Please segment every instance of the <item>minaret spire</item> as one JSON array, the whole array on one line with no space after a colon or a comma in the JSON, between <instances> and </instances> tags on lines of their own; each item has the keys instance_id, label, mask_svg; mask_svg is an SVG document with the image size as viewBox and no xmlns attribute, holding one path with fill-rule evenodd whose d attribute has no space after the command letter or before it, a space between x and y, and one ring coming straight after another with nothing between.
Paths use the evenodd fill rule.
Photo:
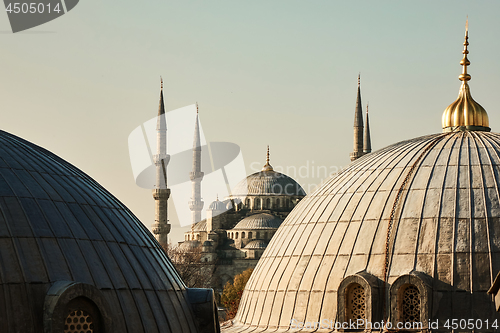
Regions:
<instances>
[{"instance_id":1,"label":"minaret spire","mask_svg":"<svg viewBox=\"0 0 500 333\"><path fill-rule=\"evenodd\" d=\"M161 78L161 87L157 121L157 152L153 157L156 169L156 182L155 187L152 192L155 200L155 222L153 226L153 232L160 245L165 248L168 246L168 235L172 226L168 222L168 199L170 195L170 189L167 188L167 166L171 157L167 153L167 132L165 111L163 93L163 81Z\"/></svg>"},{"instance_id":2,"label":"minaret spire","mask_svg":"<svg viewBox=\"0 0 500 333\"><path fill-rule=\"evenodd\" d=\"M203 178L204 174L201 170L201 143L200 136L199 123L198 104L196 103L197 112L196 116L194 136L193 147L193 161L192 170L190 173L190 179L192 183L192 193L191 200L189 203L189 207L192 213L192 234L194 229L194 225L200 221L201 221L201 212L205 203L202 201L201 192L201 182Z\"/></svg>"},{"instance_id":3,"label":"minaret spire","mask_svg":"<svg viewBox=\"0 0 500 333\"><path fill-rule=\"evenodd\" d=\"M356 104L355 108L354 129L354 149L350 156L352 162L363 155L363 116L361 99L360 86L360 74L358 74L358 84Z\"/></svg>"},{"instance_id":4,"label":"minaret spire","mask_svg":"<svg viewBox=\"0 0 500 333\"><path fill-rule=\"evenodd\" d=\"M368 106L368 102L367 104L366 111L366 118L364 132L364 136L363 153L366 154L370 153L372 151L371 146L371 140L369 124Z\"/></svg>"}]
</instances>

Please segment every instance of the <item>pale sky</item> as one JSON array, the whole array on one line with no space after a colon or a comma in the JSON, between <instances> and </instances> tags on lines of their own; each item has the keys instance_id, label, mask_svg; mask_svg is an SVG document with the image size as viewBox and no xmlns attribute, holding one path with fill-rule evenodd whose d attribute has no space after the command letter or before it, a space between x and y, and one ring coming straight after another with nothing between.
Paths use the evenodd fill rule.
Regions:
<instances>
[{"instance_id":1,"label":"pale sky","mask_svg":"<svg viewBox=\"0 0 500 333\"><path fill-rule=\"evenodd\" d=\"M131 131L157 114L160 74L164 79L165 104L167 111L199 103L200 118L207 141L231 142L240 145L248 174L257 171L265 161L266 144L271 146L271 163L276 169L287 170L310 193L324 176L312 172L321 166L333 171L347 165L352 147L352 131L358 72L361 72L362 102L370 104L370 123L374 151L401 140L441 132L441 113L458 95L465 20L469 15L471 94L488 112L492 131L500 131L500 115L497 110L500 72L500 24L498 20L500 1L332 1L276 0L228 1L110 1L82 0L72 11L56 20L21 33L11 34L6 12L0 13L0 85L1 129L40 145L72 163L98 181L133 211L148 228L154 221L154 203L150 190L136 187L129 158L127 140ZM169 213L173 226L172 241L181 240L183 231L177 224L173 208Z\"/></svg>"}]
</instances>

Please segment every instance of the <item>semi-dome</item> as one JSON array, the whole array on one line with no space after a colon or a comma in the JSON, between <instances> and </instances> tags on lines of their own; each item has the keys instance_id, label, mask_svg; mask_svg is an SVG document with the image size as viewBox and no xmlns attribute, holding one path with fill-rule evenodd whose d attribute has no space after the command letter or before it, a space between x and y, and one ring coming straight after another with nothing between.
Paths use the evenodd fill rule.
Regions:
<instances>
[{"instance_id":1,"label":"semi-dome","mask_svg":"<svg viewBox=\"0 0 500 333\"><path fill-rule=\"evenodd\" d=\"M85 319L87 327L95 332L156 332L166 330L173 332L202 332L189 302L193 298L162 249L147 228L116 198L89 176L51 152L13 135L0 131L0 286L0 332L72 332L70 325L64 327L65 323Z\"/></svg>"},{"instance_id":2,"label":"semi-dome","mask_svg":"<svg viewBox=\"0 0 500 333\"><path fill-rule=\"evenodd\" d=\"M233 229L243 229L247 230L264 229L277 229L282 224L283 220L273 215L265 213L255 214L247 217L240 221Z\"/></svg>"},{"instance_id":3,"label":"semi-dome","mask_svg":"<svg viewBox=\"0 0 500 333\"><path fill-rule=\"evenodd\" d=\"M246 249L264 249L267 247L267 243L265 241L261 240L254 240L250 242L243 248Z\"/></svg>"}]
</instances>

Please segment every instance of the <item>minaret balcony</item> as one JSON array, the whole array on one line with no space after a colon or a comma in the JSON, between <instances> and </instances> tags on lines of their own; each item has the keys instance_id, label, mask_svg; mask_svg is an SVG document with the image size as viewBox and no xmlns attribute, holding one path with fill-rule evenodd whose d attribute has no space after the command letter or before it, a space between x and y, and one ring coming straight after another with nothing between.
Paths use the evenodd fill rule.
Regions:
<instances>
[{"instance_id":1,"label":"minaret balcony","mask_svg":"<svg viewBox=\"0 0 500 333\"><path fill-rule=\"evenodd\" d=\"M190 180L193 181L201 181L203 179L204 173L205 172L190 172Z\"/></svg>"},{"instance_id":2,"label":"minaret balcony","mask_svg":"<svg viewBox=\"0 0 500 333\"><path fill-rule=\"evenodd\" d=\"M152 192L153 196L155 200L165 199L165 200L169 198L170 194L170 189L153 189Z\"/></svg>"},{"instance_id":3,"label":"minaret balcony","mask_svg":"<svg viewBox=\"0 0 500 333\"><path fill-rule=\"evenodd\" d=\"M204 201L200 200L192 200L188 203L191 211L201 211L204 205Z\"/></svg>"},{"instance_id":4,"label":"minaret balcony","mask_svg":"<svg viewBox=\"0 0 500 333\"><path fill-rule=\"evenodd\" d=\"M157 154L153 155L153 160L155 165L157 165L161 164L162 159L163 160L166 166L169 163L170 159L170 155L162 153L161 154Z\"/></svg>"}]
</instances>

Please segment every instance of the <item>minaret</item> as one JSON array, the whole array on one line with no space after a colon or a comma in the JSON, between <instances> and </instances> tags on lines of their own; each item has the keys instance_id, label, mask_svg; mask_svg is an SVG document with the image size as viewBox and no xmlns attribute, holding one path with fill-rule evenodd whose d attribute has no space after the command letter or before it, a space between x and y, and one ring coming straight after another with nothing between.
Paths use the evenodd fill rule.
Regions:
<instances>
[{"instance_id":1,"label":"minaret","mask_svg":"<svg viewBox=\"0 0 500 333\"><path fill-rule=\"evenodd\" d=\"M193 229L195 224L201 220L201 212L205 203L202 201L201 192L201 182L203 178L204 174L201 170L201 146L199 126L198 111L198 105L196 105L197 109L194 137L193 150L193 159L192 172L190 172L190 179L192 183L192 193L191 200L189 203L189 207L192 213L192 227Z\"/></svg>"},{"instance_id":2,"label":"minaret","mask_svg":"<svg viewBox=\"0 0 500 333\"><path fill-rule=\"evenodd\" d=\"M356 105L355 109L354 128L354 149L350 156L351 161L355 160L363 155L363 116L360 89L360 75L358 75L358 85Z\"/></svg>"},{"instance_id":3,"label":"minaret","mask_svg":"<svg viewBox=\"0 0 500 333\"><path fill-rule=\"evenodd\" d=\"M161 88L157 124L157 154L153 156L156 169L156 185L152 192L155 200L155 222L153 226L153 232L160 245L165 249L168 245L168 235L172 226L168 222L168 199L170 195L170 189L167 188L167 166L171 157L166 153L167 139L167 132L163 94L163 82L161 79Z\"/></svg>"},{"instance_id":4,"label":"minaret","mask_svg":"<svg viewBox=\"0 0 500 333\"><path fill-rule=\"evenodd\" d=\"M363 154L367 154L371 152L372 151L371 146L371 140L369 124L368 105L367 103L366 114L366 119L364 131L364 139L363 150Z\"/></svg>"}]
</instances>

